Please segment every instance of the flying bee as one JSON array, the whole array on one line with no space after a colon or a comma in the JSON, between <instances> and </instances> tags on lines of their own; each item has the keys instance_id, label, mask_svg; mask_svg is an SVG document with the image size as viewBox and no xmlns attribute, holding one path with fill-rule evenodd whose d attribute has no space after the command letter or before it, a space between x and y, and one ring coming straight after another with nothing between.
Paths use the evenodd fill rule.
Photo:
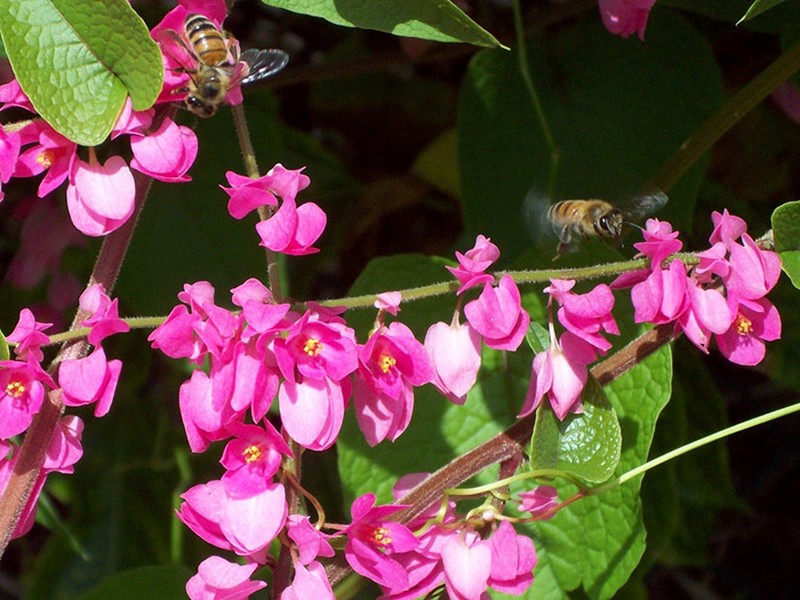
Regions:
<instances>
[{"instance_id":1,"label":"flying bee","mask_svg":"<svg viewBox=\"0 0 800 600\"><path fill-rule=\"evenodd\" d=\"M287 65L289 58L287 53L278 49L249 49L240 54L238 42L223 32L205 16L189 13L184 22L184 37L171 30L166 30L185 52L195 65L191 68L182 66L175 70L189 74L189 80L184 87L176 89L175 93L186 93L184 104L189 111L203 118L212 116L224 102L231 89L240 84L245 85L273 76Z\"/></svg>"},{"instance_id":2,"label":"flying bee","mask_svg":"<svg viewBox=\"0 0 800 600\"><path fill-rule=\"evenodd\" d=\"M572 199L560 201L545 208L542 204L543 200L541 196L533 198L533 203L538 205L539 214L546 214L546 220L558 236L559 243L555 259L559 257L568 249L575 238L579 237L585 240L592 237L597 237L616 240L621 246L621 236L624 224L633 225L644 217L661 209L669 199L663 192L656 191L635 196L618 206L602 199Z\"/></svg>"}]
</instances>

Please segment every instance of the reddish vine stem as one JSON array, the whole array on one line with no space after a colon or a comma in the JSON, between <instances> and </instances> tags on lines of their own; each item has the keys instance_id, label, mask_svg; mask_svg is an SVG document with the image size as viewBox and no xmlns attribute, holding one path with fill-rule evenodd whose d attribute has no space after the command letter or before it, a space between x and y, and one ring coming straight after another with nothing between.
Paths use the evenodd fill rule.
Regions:
<instances>
[{"instance_id":1,"label":"reddish vine stem","mask_svg":"<svg viewBox=\"0 0 800 600\"><path fill-rule=\"evenodd\" d=\"M19 450L18 458L6 487L0 499L0 559L3 554L18 523L23 510L39 477L46 452L52 442L58 422L64 411L60 388L49 392L41 409L35 416ZM131 218L120 228L105 238L87 285L101 283L109 294L114 286L139 216L151 187L152 178L138 172L133 172L136 192L134 212ZM63 344L47 371L54 373L59 363L65 360L81 358L89 353L89 343L85 340L74 340ZM69 330L79 329L79 323L89 316L78 309ZM157 128L163 119L174 114L175 109L170 106L161 113L161 119L154 119L153 130Z\"/></svg>"},{"instance_id":2,"label":"reddish vine stem","mask_svg":"<svg viewBox=\"0 0 800 600\"><path fill-rule=\"evenodd\" d=\"M393 519L404 524L410 522L441 500L444 490L461 484L493 464L500 462L502 466L518 463L524 455L534 424L535 416L531 415L520 420L508 429L454 460L431 475L399 500L397 504L405 504L410 506L395 514ZM654 328L628 344L592 369L591 373L602 385L606 385L626 372L675 338L674 325L668 324ZM343 556L338 556L325 567L332 586L342 580L352 570Z\"/></svg>"}]
</instances>

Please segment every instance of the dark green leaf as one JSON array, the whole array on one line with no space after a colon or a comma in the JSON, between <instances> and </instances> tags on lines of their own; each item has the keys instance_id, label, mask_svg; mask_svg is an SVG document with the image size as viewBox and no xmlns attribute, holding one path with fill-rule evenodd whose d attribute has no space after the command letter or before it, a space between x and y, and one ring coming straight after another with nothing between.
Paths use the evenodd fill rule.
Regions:
<instances>
[{"instance_id":1,"label":"dark green leaf","mask_svg":"<svg viewBox=\"0 0 800 600\"><path fill-rule=\"evenodd\" d=\"M443 42L462 42L487 47L502 47L499 41L473 21L449 0L381 0L377 2L365 2L361 0L321 0L311 3L299 3L294 0L261 0L266 4L295 12L323 18L338 25L378 30L400 36L406 36Z\"/></svg>"},{"instance_id":2,"label":"dark green leaf","mask_svg":"<svg viewBox=\"0 0 800 600\"><path fill-rule=\"evenodd\" d=\"M162 86L163 71L159 49L150 36L145 24L125 0L82 1L60 0L6 0L0 4L0 33L17 79L36 109L56 130L77 143L89 146L98 144L105 139L121 110L126 97L130 95L135 109L142 110L152 105Z\"/></svg>"},{"instance_id":3,"label":"dark green leaf","mask_svg":"<svg viewBox=\"0 0 800 600\"><path fill-rule=\"evenodd\" d=\"M531 321L526 337L527 344L535 354L544 351L550 346L550 337L548 329L547 329L535 321Z\"/></svg>"},{"instance_id":4,"label":"dark green leaf","mask_svg":"<svg viewBox=\"0 0 800 600\"><path fill-rule=\"evenodd\" d=\"M530 73L559 154L559 166L553 190L553 199L602 197L617 201L637 192L690 135L722 102L719 70L708 45L698 32L675 14L662 10L651 15L645 44L610 36L599 22L581 23L528 46ZM486 49L472 59L459 101L459 158L464 217L467 238L483 232L499 245L506 259L515 259L542 237L541 215L527 198L547 191L551 156L531 98L521 78L518 54ZM671 220L677 229L685 230L690 222L695 194L702 178L703 164L695 165L669 193L671 200L656 216ZM544 242L547 260L554 255L555 243Z\"/></svg>"},{"instance_id":5,"label":"dark green leaf","mask_svg":"<svg viewBox=\"0 0 800 600\"><path fill-rule=\"evenodd\" d=\"M775 209L772 214L771 220L776 251L781 252L796 250L800 250L800 201L794 201L783 204Z\"/></svg>"},{"instance_id":6,"label":"dark green leaf","mask_svg":"<svg viewBox=\"0 0 800 600\"><path fill-rule=\"evenodd\" d=\"M80 600L104 600L111 598L118 600L136 600L144 598L157 598L165 600L186 598L185 583L192 574L186 567L178 565L173 566L143 567L121 572L109 577L89 592L80 596Z\"/></svg>"},{"instance_id":7,"label":"dark green leaf","mask_svg":"<svg viewBox=\"0 0 800 600\"><path fill-rule=\"evenodd\" d=\"M8 360L10 357L10 348L5 336L1 330L0 333L0 360Z\"/></svg>"}]
</instances>

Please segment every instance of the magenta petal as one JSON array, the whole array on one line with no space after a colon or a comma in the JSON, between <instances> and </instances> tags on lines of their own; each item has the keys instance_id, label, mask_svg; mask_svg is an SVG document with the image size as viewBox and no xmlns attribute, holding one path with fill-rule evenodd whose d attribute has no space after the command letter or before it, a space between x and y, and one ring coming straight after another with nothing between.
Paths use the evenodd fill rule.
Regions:
<instances>
[{"instance_id":1,"label":"magenta petal","mask_svg":"<svg viewBox=\"0 0 800 600\"><path fill-rule=\"evenodd\" d=\"M249 555L264 549L278 534L283 527L288 511L284 487L280 484L274 484L266 489L260 494L243 499L234 499L226 497L222 507L220 527L226 537L233 545L236 552L241 555Z\"/></svg>"},{"instance_id":2,"label":"magenta petal","mask_svg":"<svg viewBox=\"0 0 800 600\"><path fill-rule=\"evenodd\" d=\"M458 537L453 537L443 546L441 555L445 571L448 588L453 588L462 598L478 600L486 590L491 567L491 550L488 543L481 540L476 541L472 546L468 548L466 541Z\"/></svg>"},{"instance_id":3,"label":"magenta petal","mask_svg":"<svg viewBox=\"0 0 800 600\"><path fill-rule=\"evenodd\" d=\"M86 163L79 160L75 161L72 173L72 180L86 208L93 213L110 220L118 220L128 218L132 212L135 193L135 187L133 176L124 159L119 156L111 156L103 165Z\"/></svg>"}]
</instances>

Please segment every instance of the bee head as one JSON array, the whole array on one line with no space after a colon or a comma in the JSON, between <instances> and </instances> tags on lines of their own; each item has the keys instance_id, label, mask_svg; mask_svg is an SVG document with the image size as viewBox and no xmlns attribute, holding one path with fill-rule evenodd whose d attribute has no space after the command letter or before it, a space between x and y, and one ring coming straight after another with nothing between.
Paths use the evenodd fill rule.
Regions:
<instances>
[{"instance_id":1,"label":"bee head","mask_svg":"<svg viewBox=\"0 0 800 600\"><path fill-rule=\"evenodd\" d=\"M613 208L601 216L598 220L599 227L604 234L619 240L621 236L621 232L623 223L623 214L619 209Z\"/></svg>"},{"instance_id":2,"label":"bee head","mask_svg":"<svg viewBox=\"0 0 800 600\"><path fill-rule=\"evenodd\" d=\"M197 116L205 118L213 116L215 113L217 108L215 104L204 101L203 99L190 93L185 99L185 103L188 110Z\"/></svg>"}]
</instances>

